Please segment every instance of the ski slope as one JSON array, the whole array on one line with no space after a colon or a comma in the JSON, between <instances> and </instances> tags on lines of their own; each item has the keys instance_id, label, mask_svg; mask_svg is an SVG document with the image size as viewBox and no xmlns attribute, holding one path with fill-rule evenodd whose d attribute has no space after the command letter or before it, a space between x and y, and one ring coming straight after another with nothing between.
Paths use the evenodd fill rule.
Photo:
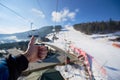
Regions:
<instances>
[{"instance_id":1,"label":"ski slope","mask_svg":"<svg viewBox=\"0 0 120 80\"><path fill-rule=\"evenodd\" d=\"M66 50L66 46L65 43L68 42L69 42L75 46L82 49L84 51L88 54L92 56L97 62L102 69L102 67L106 70L107 74L107 80L119 80L120 78L120 61L119 63L120 57L120 48L115 47L111 45L108 41L104 41L93 39L89 36L75 30L71 27L67 27L66 30L62 31L58 34L56 35L59 39L54 41L54 43L50 43L63 49ZM53 34L49 34L48 38L50 38L51 40L52 36L49 36ZM99 73L99 70L97 70L97 73ZM96 71L94 75L98 75L96 73ZM93 65L94 67L94 64Z\"/></svg>"}]
</instances>

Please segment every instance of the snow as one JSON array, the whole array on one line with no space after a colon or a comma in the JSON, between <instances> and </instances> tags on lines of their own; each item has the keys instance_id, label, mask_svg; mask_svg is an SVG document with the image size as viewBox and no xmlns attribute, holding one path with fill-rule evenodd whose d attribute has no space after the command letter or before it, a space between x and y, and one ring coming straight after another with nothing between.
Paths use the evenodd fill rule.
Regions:
<instances>
[{"instance_id":1,"label":"snow","mask_svg":"<svg viewBox=\"0 0 120 80\"><path fill-rule=\"evenodd\" d=\"M59 39L49 44L52 44L61 48L65 50L66 50L65 43L68 43L69 42L76 46L76 47L80 48L88 54L92 56L97 62L98 63L102 66L100 67L104 67L105 68L107 72L108 80L116 80L120 79L120 61L119 63L120 57L120 48L119 48L112 46L112 42L109 42L108 39L101 40L99 39L95 39L88 35L86 35L80 32L75 30L71 27L67 27L66 29L67 29L66 31L62 31L58 34L57 35L57 36ZM115 33L118 35L120 35L119 33ZM51 39L51 36L48 37ZM111 34L108 35L111 36ZM79 79L74 79L77 80ZM94 64L93 65L94 67Z\"/></svg>"},{"instance_id":2,"label":"snow","mask_svg":"<svg viewBox=\"0 0 120 80\"><path fill-rule=\"evenodd\" d=\"M73 66L67 65L65 66L58 66L54 67L57 69L55 70L59 70L64 78L68 78L70 80L83 80L84 78L83 77L85 76L83 72L82 74L82 71L80 69L72 67ZM67 69L67 71L64 70ZM79 68L81 68L80 66Z\"/></svg>"}]
</instances>

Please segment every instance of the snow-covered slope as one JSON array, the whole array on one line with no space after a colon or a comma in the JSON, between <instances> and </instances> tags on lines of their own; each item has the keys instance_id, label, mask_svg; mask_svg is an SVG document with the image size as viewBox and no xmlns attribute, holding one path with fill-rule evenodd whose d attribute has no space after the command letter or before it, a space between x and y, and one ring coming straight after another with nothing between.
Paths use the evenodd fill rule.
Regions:
<instances>
[{"instance_id":1,"label":"snow-covered slope","mask_svg":"<svg viewBox=\"0 0 120 80\"><path fill-rule=\"evenodd\" d=\"M41 37L48 35L47 34L52 32L52 26L45 26L47 27L43 27L39 29L34 30L30 31L32 30L28 31L19 33L9 34L0 34L0 44L3 43L9 43L13 42L24 41L29 40L28 36L32 34L33 35L37 35Z\"/></svg>"},{"instance_id":2,"label":"snow-covered slope","mask_svg":"<svg viewBox=\"0 0 120 80\"><path fill-rule=\"evenodd\" d=\"M55 41L53 42L55 43L50 43L57 46L63 49L65 49L65 44L66 42L64 41L70 42L76 46L76 47L80 48L86 52L86 53L90 55L100 64L101 68L103 67L105 68L107 72L108 80L119 80L120 78L120 61L119 63L120 57L120 48L115 47L110 44L109 45L107 41L102 41L94 39L89 36L74 30L72 27L67 27L69 28L65 28L68 30L61 31L58 35L57 33L57 36L59 39ZM51 38L51 36L48 37Z\"/></svg>"}]
</instances>

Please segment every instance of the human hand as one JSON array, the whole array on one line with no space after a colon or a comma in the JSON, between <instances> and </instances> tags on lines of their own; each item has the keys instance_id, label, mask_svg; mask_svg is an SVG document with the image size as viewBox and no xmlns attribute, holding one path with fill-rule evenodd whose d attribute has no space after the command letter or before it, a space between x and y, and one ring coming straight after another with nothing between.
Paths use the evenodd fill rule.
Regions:
<instances>
[{"instance_id":1,"label":"human hand","mask_svg":"<svg viewBox=\"0 0 120 80\"><path fill-rule=\"evenodd\" d=\"M33 36L32 37L28 45L27 51L26 49L24 56L28 59L29 62L33 62L37 61L41 59L41 60L45 58L47 56L47 52L45 52L43 51L47 48L45 46L41 46L37 45L34 44L35 40Z\"/></svg>"}]
</instances>

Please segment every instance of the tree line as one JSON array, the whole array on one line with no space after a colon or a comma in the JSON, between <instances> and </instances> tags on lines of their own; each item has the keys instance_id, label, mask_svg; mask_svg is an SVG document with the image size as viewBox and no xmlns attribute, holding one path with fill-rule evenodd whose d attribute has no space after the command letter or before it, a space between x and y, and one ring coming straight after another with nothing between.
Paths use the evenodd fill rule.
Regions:
<instances>
[{"instance_id":1,"label":"tree line","mask_svg":"<svg viewBox=\"0 0 120 80\"><path fill-rule=\"evenodd\" d=\"M0 49L8 49L15 48L25 51L27 48L29 41L20 41L22 42L18 42L8 43L0 44Z\"/></svg>"},{"instance_id":2,"label":"tree line","mask_svg":"<svg viewBox=\"0 0 120 80\"><path fill-rule=\"evenodd\" d=\"M97 33L101 34L113 32L118 31L120 31L120 21L116 21L111 19L108 20L110 21L108 21L104 22L106 21L96 22L98 21L94 22L82 23L73 25L74 29L84 33L87 34L92 34Z\"/></svg>"}]
</instances>

